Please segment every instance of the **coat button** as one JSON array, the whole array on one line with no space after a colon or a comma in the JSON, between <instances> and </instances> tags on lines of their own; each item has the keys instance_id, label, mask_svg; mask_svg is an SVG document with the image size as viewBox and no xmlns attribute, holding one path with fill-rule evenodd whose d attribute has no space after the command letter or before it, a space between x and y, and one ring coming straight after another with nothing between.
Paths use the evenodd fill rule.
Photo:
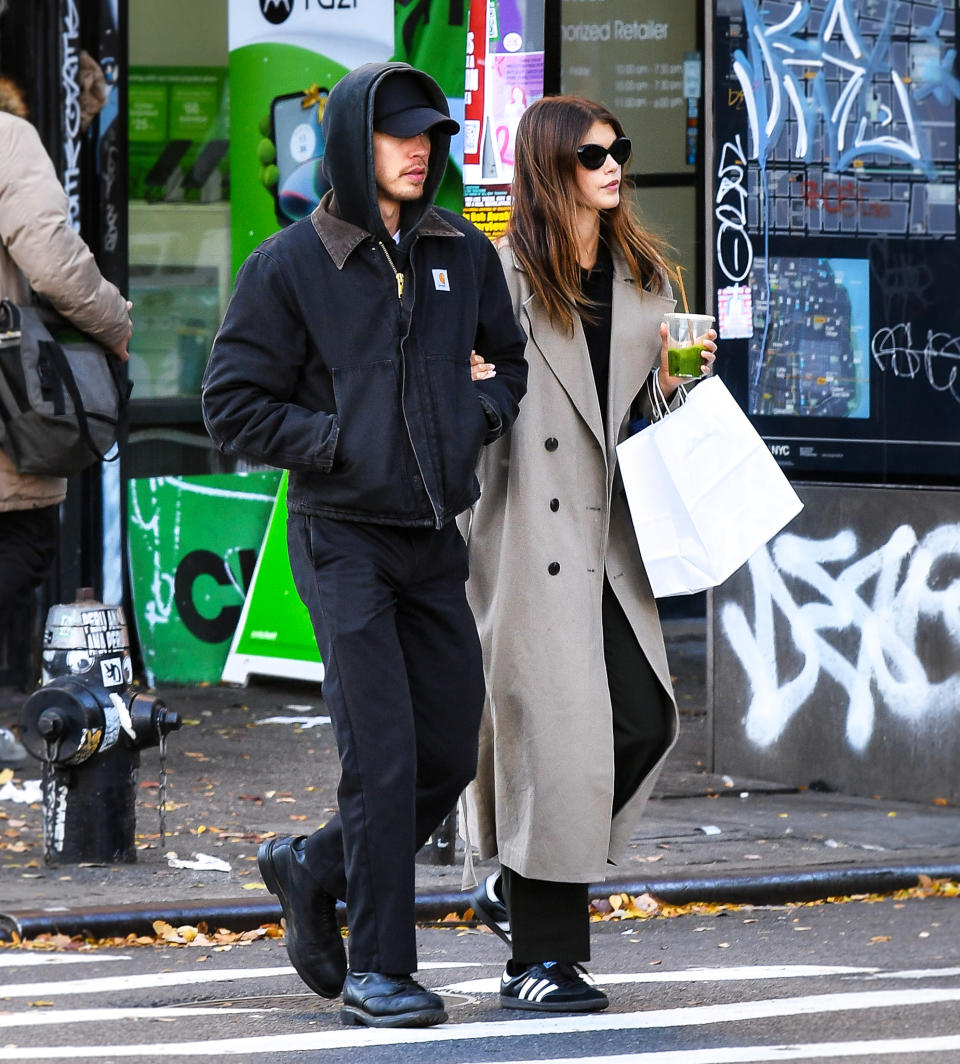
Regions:
<instances>
[{"instance_id":1,"label":"coat button","mask_svg":"<svg viewBox=\"0 0 960 1064\"><path fill-rule=\"evenodd\" d=\"M556 451L558 447L558 443L557 439L553 437L548 437L545 441L544 445L547 451L550 452Z\"/></svg>"},{"instance_id":2,"label":"coat button","mask_svg":"<svg viewBox=\"0 0 960 1064\"><path fill-rule=\"evenodd\" d=\"M551 499L549 504L551 511L556 512L559 510L560 503L558 498Z\"/></svg>"},{"instance_id":3,"label":"coat button","mask_svg":"<svg viewBox=\"0 0 960 1064\"><path fill-rule=\"evenodd\" d=\"M557 575L560 571L560 564L557 562L551 562L548 566L548 573L551 575Z\"/></svg>"}]
</instances>

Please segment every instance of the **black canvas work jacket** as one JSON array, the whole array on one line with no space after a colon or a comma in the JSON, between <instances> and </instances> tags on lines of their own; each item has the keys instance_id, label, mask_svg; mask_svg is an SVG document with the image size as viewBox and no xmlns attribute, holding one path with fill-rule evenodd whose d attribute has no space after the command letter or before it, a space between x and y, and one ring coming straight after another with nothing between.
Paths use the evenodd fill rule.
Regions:
<instances>
[{"instance_id":1,"label":"black canvas work jacket","mask_svg":"<svg viewBox=\"0 0 960 1064\"><path fill-rule=\"evenodd\" d=\"M474 502L480 493L474 470L482 446L502 436L515 419L526 387L525 336L515 319L498 256L487 238L459 215L431 206L446 161L449 137L434 131L424 196L404 209L399 246L382 225L373 176L372 121L374 94L393 71L411 71L405 64L369 64L348 74L330 97L324 117L327 152L323 165L333 188L310 216L273 235L255 250L241 268L203 379L203 415L210 435L223 451L291 471L287 502L290 511L375 523L442 526ZM496 365L496 378L473 383L469 363L472 348ZM424 83L438 110L447 111L445 99L429 78Z\"/></svg>"}]
</instances>

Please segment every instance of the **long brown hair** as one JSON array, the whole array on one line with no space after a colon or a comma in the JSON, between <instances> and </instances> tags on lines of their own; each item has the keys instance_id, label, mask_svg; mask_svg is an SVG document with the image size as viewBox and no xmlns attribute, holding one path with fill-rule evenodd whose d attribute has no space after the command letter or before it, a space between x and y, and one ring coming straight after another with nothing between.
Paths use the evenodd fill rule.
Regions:
<instances>
[{"instance_id":1,"label":"long brown hair","mask_svg":"<svg viewBox=\"0 0 960 1064\"><path fill-rule=\"evenodd\" d=\"M577 303L583 301L576 238L575 218L578 207L576 187L577 150L595 121L609 125L619 138L625 133L619 120L602 105L577 96L559 95L538 99L525 110L517 127L511 215L506 234L514 253L525 270L535 296L543 302L551 322L572 332ZM640 226L622 195L618 206L600 212L601 236L610 248L623 255L638 286L660 292L668 269L662 242Z\"/></svg>"}]
</instances>

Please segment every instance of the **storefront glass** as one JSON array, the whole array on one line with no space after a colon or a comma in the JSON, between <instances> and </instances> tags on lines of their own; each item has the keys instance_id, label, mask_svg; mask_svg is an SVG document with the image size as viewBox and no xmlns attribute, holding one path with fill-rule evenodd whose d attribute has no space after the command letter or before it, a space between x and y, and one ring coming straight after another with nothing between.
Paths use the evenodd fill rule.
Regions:
<instances>
[{"instance_id":1,"label":"storefront glass","mask_svg":"<svg viewBox=\"0 0 960 1064\"><path fill-rule=\"evenodd\" d=\"M148 0L130 0L129 153L129 297L134 302L130 368L134 400L198 397L203 368L230 291L230 193L228 147L229 101L226 0L166 0L161 6Z\"/></svg>"},{"instance_id":2,"label":"storefront glass","mask_svg":"<svg viewBox=\"0 0 960 1064\"><path fill-rule=\"evenodd\" d=\"M703 299L699 252L698 175L701 170L702 58L698 45L699 0L648 0L641 6L634 0L606 0L602 5L574 0L561 0L561 90L604 102L618 117L634 146L629 173L632 194L644 224L670 244L672 258L683 268L686 293L701 309Z\"/></svg>"}]
</instances>

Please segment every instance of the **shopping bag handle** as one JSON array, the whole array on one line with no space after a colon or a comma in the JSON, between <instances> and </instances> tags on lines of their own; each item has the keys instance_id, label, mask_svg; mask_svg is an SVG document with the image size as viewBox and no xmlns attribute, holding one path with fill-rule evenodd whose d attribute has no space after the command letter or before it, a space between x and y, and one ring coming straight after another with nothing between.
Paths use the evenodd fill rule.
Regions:
<instances>
[{"instance_id":1,"label":"shopping bag handle","mask_svg":"<svg viewBox=\"0 0 960 1064\"><path fill-rule=\"evenodd\" d=\"M659 381L659 367L654 367L648 382L648 392L656 420L663 420L671 411L670 404L664 394ZM681 384L677 388L680 398L679 405L683 405L687 401L688 393L685 385Z\"/></svg>"}]
</instances>

